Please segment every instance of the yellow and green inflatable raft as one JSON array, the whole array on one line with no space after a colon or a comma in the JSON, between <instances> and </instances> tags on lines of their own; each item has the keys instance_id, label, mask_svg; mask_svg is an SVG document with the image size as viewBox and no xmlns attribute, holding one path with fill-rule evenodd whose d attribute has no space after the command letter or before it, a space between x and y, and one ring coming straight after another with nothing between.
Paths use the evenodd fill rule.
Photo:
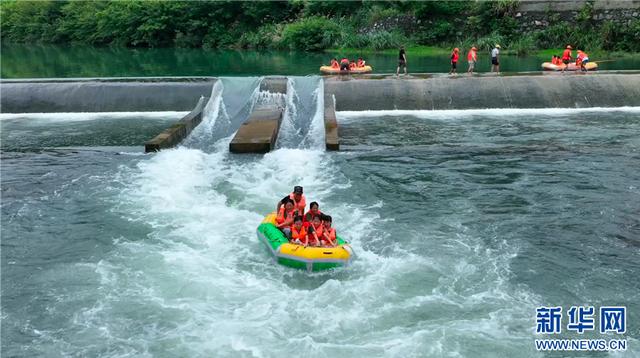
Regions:
<instances>
[{"instance_id":1,"label":"yellow and green inflatable raft","mask_svg":"<svg viewBox=\"0 0 640 358\"><path fill-rule=\"evenodd\" d=\"M290 243L284 235L275 225L276 214L272 213L267 215L257 229L257 236L267 247L278 263L282 265L294 268L307 270L308 272L326 270L346 266L350 263L354 255L350 246L343 240L339 237L337 237L338 246L329 248L323 247L303 247L305 246Z\"/></svg>"}]
</instances>

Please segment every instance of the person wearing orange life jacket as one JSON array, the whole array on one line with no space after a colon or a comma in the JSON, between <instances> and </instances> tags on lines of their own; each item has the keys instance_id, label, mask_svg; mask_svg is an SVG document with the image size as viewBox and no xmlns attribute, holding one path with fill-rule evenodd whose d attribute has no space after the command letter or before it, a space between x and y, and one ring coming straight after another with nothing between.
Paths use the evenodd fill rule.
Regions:
<instances>
[{"instance_id":1,"label":"person wearing orange life jacket","mask_svg":"<svg viewBox=\"0 0 640 358\"><path fill-rule=\"evenodd\" d=\"M340 62L340 70L343 71L348 71L349 69L349 60L345 57L343 57Z\"/></svg>"},{"instance_id":2,"label":"person wearing orange life jacket","mask_svg":"<svg viewBox=\"0 0 640 358\"><path fill-rule=\"evenodd\" d=\"M569 45L567 45L566 48L563 53L562 58L562 62L564 65L562 69L563 74L564 72L568 67L570 62L571 62L572 56L572 52L571 54L572 47Z\"/></svg>"},{"instance_id":3,"label":"person wearing orange life jacket","mask_svg":"<svg viewBox=\"0 0 640 358\"><path fill-rule=\"evenodd\" d=\"M335 69L339 69L340 67L340 66L336 58L333 58L331 61L331 68Z\"/></svg>"},{"instance_id":4,"label":"person wearing orange life jacket","mask_svg":"<svg viewBox=\"0 0 640 358\"><path fill-rule=\"evenodd\" d=\"M350 72L351 70L355 70L356 68L356 63L353 59L349 64L349 68Z\"/></svg>"},{"instance_id":5,"label":"person wearing orange life jacket","mask_svg":"<svg viewBox=\"0 0 640 358\"><path fill-rule=\"evenodd\" d=\"M469 73L473 74L476 62L477 62L477 52L476 46L472 47L468 53L467 58L469 67L467 73Z\"/></svg>"},{"instance_id":6,"label":"person wearing orange life jacket","mask_svg":"<svg viewBox=\"0 0 640 358\"><path fill-rule=\"evenodd\" d=\"M289 239L291 238L291 227L294 223L295 212L294 205L294 201L289 198L284 198L284 205L280 207L276 219L276 227L282 231L285 236Z\"/></svg>"},{"instance_id":7,"label":"person wearing orange life jacket","mask_svg":"<svg viewBox=\"0 0 640 358\"><path fill-rule=\"evenodd\" d=\"M309 243L314 246L320 246L321 244L320 239L323 235L323 227L322 222L320 216L315 216L312 221L307 230L307 235Z\"/></svg>"},{"instance_id":8,"label":"person wearing orange life jacket","mask_svg":"<svg viewBox=\"0 0 640 358\"><path fill-rule=\"evenodd\" d=\"M303 187L299 186L294 186L293 192L281 200L277 205L276 212L278 212L283 204L283 201L287 198L293 200L294 204L294 209L298 211L298 215L303 215L305 211L306 205L306 199L303 193Z\"/></svg>"},{"instance_id":9,"label":"person wearing orange life jacket","mask_svg":"<svg viewBox=\"0 0 640 358\"><path fill-rule=\"evenodd\" d=\"M362 58L358 58L357 65L358 68L361 68L365 66L365 62Z\"/></svg>"},{"instance_id":10,"label":"person wearing orange life jacket","mask_svg":"<svg viewBox=\"0 0 640 358\"><path fill-rule=\"evenodd\" d=\"M337 246L336 236L336 232L334 228L332 228L332 217L328 215L321 215L321 218L323 227L323 231L321 241L322 246L331 247Z\"/></svg>"},{"instance_id":11,"label":"person wearing orange life jacket","mask_svg":"<svg viewBox=\"0 0 640 358\"><path fill-rule=\"evenodd\" d=\"M588 55L584 52L580 50L578 50L578 53L576 62L576 66L580 66L581 71L582 71L586 72L587 70L585 66L587 62L588 64L589 59Z\"/></svg>"},{"instance_id":12,"label":"person wearing orange life jacket","mask_svg":"<svg viewBox=\"0 0 640 358\"><path fill-rule=\"evenodd\" d=\"M457 64L459 57L459 50L458 48L454 48L450 58L451 60L451 69L449 74L453 74L457 73Z\"/></svg>"},{"instance_id":13,"label":"person wearing orange life jacket","mask_svg":"<svg viewBox=\"0 0 640 358\"><path fill-rule=\"evenodd\" d=\"M294 219L294 224L290 227L291 232L291 236L290 241L292 243L300 244L308 247L308 239L306 229L303 224L303 220L302 216L296 216Z\"/></svg>"},{"instance_id":14,"label":"person wearing orange life jacket","mask_svg":"<svg viewBox=\"0 0 640 358\"><path fill-rule=\"evenodd\" d=\"M303 220L306 222L311 222L315 216L319 216L323 214L322 213L319 209L319 204L315 201L310 203L310 210L306 213L305 214Z\"/></svg>"}]
</instances>

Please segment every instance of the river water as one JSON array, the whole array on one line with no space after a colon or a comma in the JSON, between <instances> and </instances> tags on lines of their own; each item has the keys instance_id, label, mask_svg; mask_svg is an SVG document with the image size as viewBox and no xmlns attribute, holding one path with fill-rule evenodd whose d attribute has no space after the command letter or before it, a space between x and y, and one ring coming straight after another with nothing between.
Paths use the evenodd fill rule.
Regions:
<instances>
[{"instance_id":1,"label":"river water","mask_svg":"<svg viewBox=\"0 0 640 358\"><path fill-rule=\"evenodd\" d=\"M197 49L163 48L155 49L134 49L115 47L102 47L19 44L2 43L2 61L0 68L0 78L109 77L156 76L253 76L276 75L306 75L319 74L319 67L323 64L328 64L332 57L347 56L354 59L361 55L373 68L373 73L395 73L397 65L397 54L386 54L376 53L362 54L355 52L300 52L278 51L232 51ZM408 50L408 71L415 73L448 73L450 69L449 54L427 55L415 54ZM502 56L500 69L504 72L533 71L541 71L541 64L551 60L547 57L533 56ZM613 57L601 58L596 56L591 59L599 62L599 70L640 70L640 56L620 58ZM490 72L490 53L480 52L476 72ZM458 69L461 74L467 71L467 61L461 61Z\"/></svg>"},{"instance_id":2,"label":"river water","mask_svg":"<svg viewBox=\"0 0 640 358\"><path fill-rule=\"evenodd\" d=\"M72 356L237 357L326 356L535 357L535 307L542 305L624 305L628 308L627 356L640 356L640 260L640 109L574 110L508 110L338 113L342 151L322 151L321 81L316 77L290 79L294 92L286 98L272 98L258 91L259 79L223 79L215 90L203 122L179 148L142 156L140 144L181 113L125 113L79 119L62 113L31 116L2 115L2 357ZM276 265L254 233L259 222L294 185L303 185L308 198L334 217L334 225L358 255L352 267L332 272L309 274ZM268 101L289 104L277 150L265 155L234 155L226 150L239 119L257 103ZM114 135L126 122L128 135ZM80 133L63 140L67 133Z\"/></svg>"}]
</instances>

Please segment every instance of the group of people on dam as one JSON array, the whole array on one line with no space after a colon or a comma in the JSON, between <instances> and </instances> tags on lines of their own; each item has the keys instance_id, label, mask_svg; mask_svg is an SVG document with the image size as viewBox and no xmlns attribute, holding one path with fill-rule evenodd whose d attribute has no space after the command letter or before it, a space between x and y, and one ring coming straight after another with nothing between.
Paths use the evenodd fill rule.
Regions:
<instances>
[{"instance_id":1,"label":"group of people on dam","mask_svg":"<svg viewBox=\"0 0 640 358\"><path fill-rule=\"evenodd\" d=\"M278 202L276 211L277 215L276 220L276 227L282 231L289 241L289 242L306 246L333 247L337 245L336 236L336 232L332 225L332 217L323 213L319 209L319 204L315 201L310 203L309 210L305 214L306 204L306 199L303 193L303 187L296 185L291 193Z\"/></svg>"},{"instance_id":2,"label":"group of people on dam","mask_svg":"<svg viewBox=\"0 0 640 358\"><path fill-rule=\"evenodd\" d=\"M499 44L495 44L494 48L491 51L491 72L500 73L500 50L501 46ZM467 58L468 68L467 73L473 74L476 64L478 61L477 47L472 46L467 53ZM449 74L457 74L457 66L460 56L460 52L459 48L454 48L450 56L451 69Z\"/></svg>"},{"instance_id":3,"label":"group of people on dam","mask_svg":"<svg viewBox=\"0 0 640 358\"><path fill-rule=\"evenodd\" d=\"M589 69L584 66L589 62L589 55L580 49L577 50L577 55L574 60L571 45L567 45L562 55L563 56L553 55L550 63L544 62L543 69L554 69L564 71L568 69L573 70L573 62L575 61L576 69L585 72ZM342 73L346 72L363 73L370 72L371 69L361 57L356 60L350 60L344 56L339 62L336 58L332 58L330 66L325 66L321 67L321 71L327 73ZM466 73L473 74L476 68L478 61L478 49L473 45L466 53L468 67ZM491 72L500 73L500 54L501 46L496 43L490 51L491 63ZM457 47L452 50L450 57L450 62L451 68L449 74L453 75L457 74L458 68L458 63L463 55L461 50ZM403 45L399 50L398 55L398 65L395 76L399 76L401 70L404 70L404 74L407 75L407 54ZM544 67L549 64L553 65Z\"/></svg>"},{"instance_id":4,"label":"group of people on dam","mask_svg":"<svg viewBox=\"0 0 640 358\"><path fill-rule=\"evenodd\" d=\"M554 55L552 57L551 64L558 66L562 66L562 72L564 72L573 59L572 54L572 46L568 44L563 52L562 56ZM581 71L586 72L587 70L585 66L589 61L588 54L578 48L577 55L575 59L575 65L580 68Z\"/></svg>"}]
</instances>

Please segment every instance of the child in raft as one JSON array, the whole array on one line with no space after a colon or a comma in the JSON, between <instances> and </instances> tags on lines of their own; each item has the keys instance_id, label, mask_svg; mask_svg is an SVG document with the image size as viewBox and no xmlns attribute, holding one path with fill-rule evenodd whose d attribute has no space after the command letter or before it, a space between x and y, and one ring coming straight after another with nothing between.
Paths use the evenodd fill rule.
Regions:
<instances>
[{"instance_id":1,"label":"child in raft","mask_svg":"<svg viewBox=\"0 0 640 358\"><path fill-rule=\"evenodd\" d=\"M289 239L291 239L291 227L294 223L294 218L297 211L294 206L294 200L288 197L286 197L279 202L282 204L279 208L278 213L276 219L276 227L282 231L285 236Z\"/></svg>"},{"instance_id":2,"label":"child in raft","mask_svg":"<svg viewBox=\"0 0 640 358\"><path fill-rule=\"evenodd\" d=\"M336 236L336 232L334 228L332 228L332 216L322 214L321 217L323 227L323 231L321 241L322 246L329 247L333 247L337 245Z\"/></svg>"},{"instance_id":3,"label":"child in raft","mask_svg":"<svg viewBox=\"0 0 640 358\"><path fill-rule=\"evenodd\" d=\"M313 219L316 216L320 216L323 214L322 213L319 209L319 204L315 201L310 203L310 210L304 215L303 220L306 223L310 223Z\"/></svg>"},{"instance_id":4,"label":"child in raft","mask_svg":"<svg viewBox=\"0 0 640 358\"><path fill-rule=\"evenodd\" d=\"M331 61L331 68L335 69L339 69L340 68L340 64L338 62L336 58L333 58Z\"/></svg>"},{"instance_id":5,"label":"child in raft","mask_svg":"<svg viewBox=\"0 0 640 358\"><path fill-rule=\"evenodd\" d=\"M302 216L296 216L294 219L294 223L291 227L291 233L290 242L306 246L308 246L308 240L307 235L306 228L303 224L303 220Z\"/></svg>"},{"instance_id":6,"label":"child in raft","mask_svg":"<svg viewBox=\"0 0 640 358\"><path fill-rule=\"evenodd\" d=\"M321 246L321 238L323 238L324 227L322 222L320 216L315 216L312 221L307 230L307 242L313 246Z\"/></svg>"}]
</instances>

